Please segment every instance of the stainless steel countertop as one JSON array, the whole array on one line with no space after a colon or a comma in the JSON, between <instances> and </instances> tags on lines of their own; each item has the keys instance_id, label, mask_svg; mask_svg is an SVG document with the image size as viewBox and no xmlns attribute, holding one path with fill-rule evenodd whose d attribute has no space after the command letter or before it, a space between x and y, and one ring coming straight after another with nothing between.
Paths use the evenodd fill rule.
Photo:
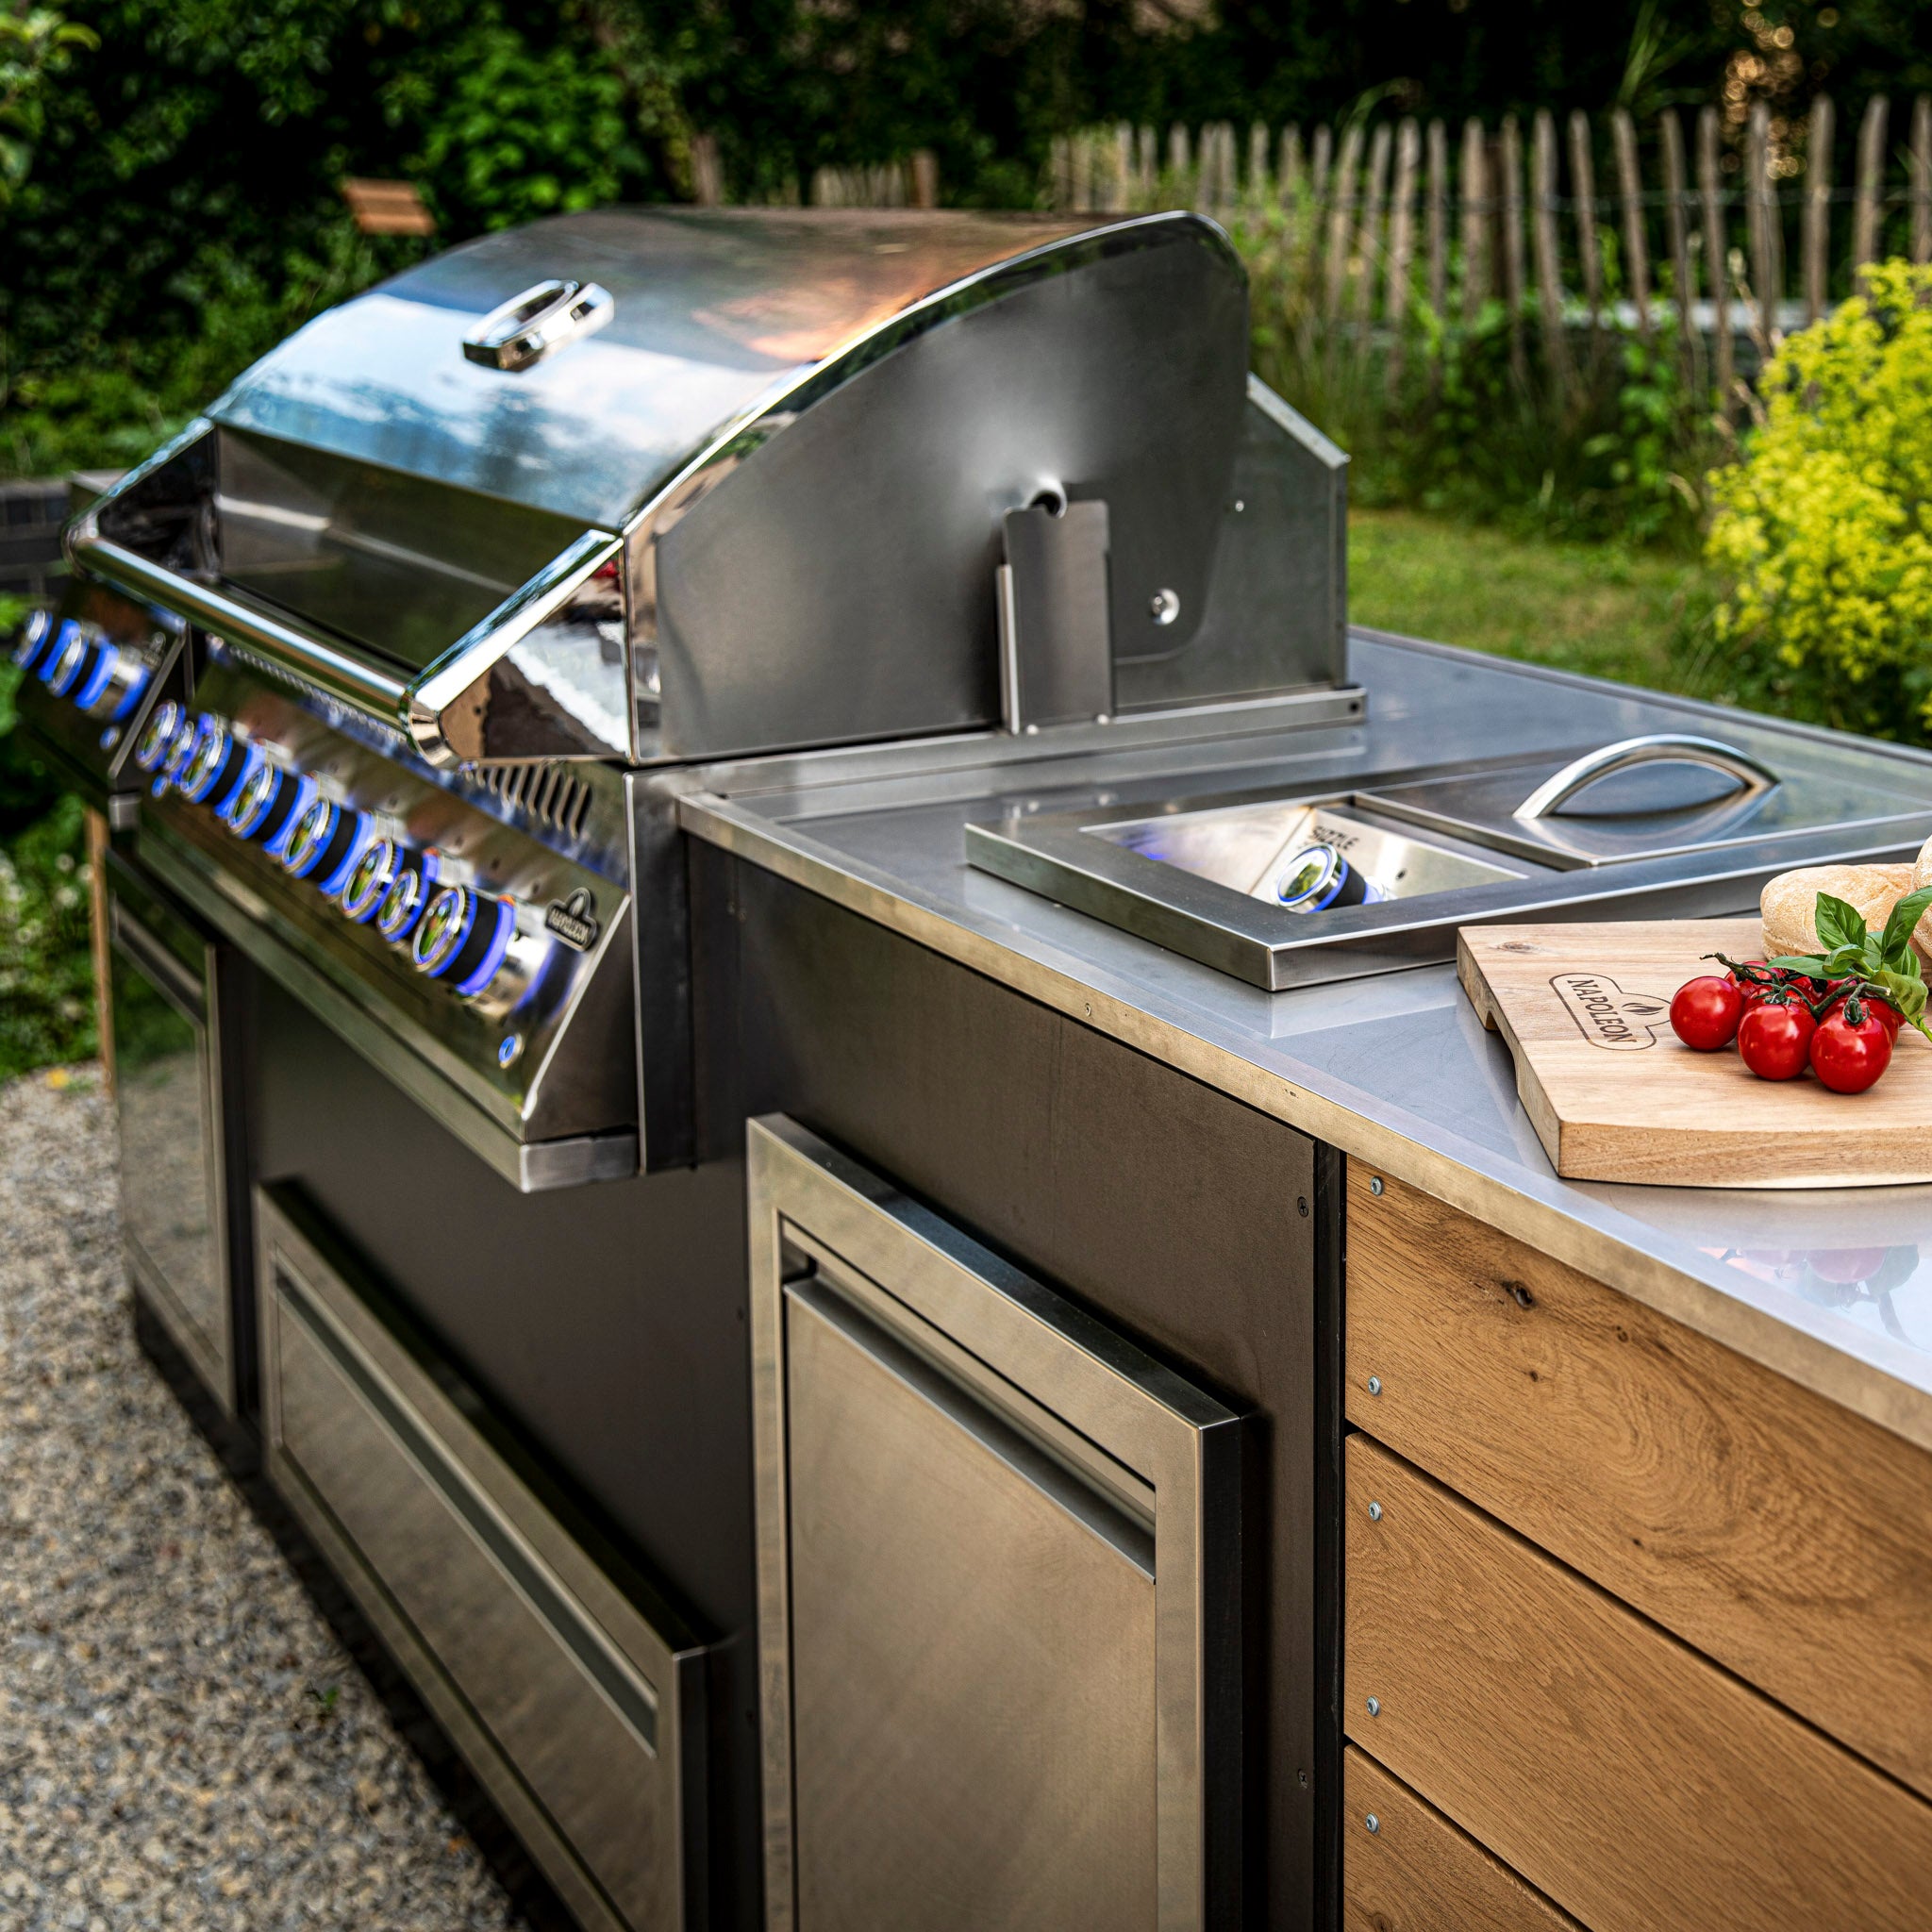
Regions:
<instances>
[{"instance_id":1,"label":"stainless steel countertop","mask_svg":"<svg viewBox=\"0 0 1932 1932\"><path fill-rule=\"evenodd\" d=\"M953 769L910 748L776 759L702 772L679 806L686 829L1127 1042L1492 1224L1932 1450L1932 1186L1822 1191L1741 1191L1577 1183L1557 1178L1517 1099L1512 1057L1476 1020L1448 965L1271 994L967 866L963 825L1031 799L1047 810L1154 796L1179 782L1193 791L1360 780L1374 772L1670 729L1699 728L1774 758L1779 727L1732 712L1375 633L1353 633L1351 670L1370 694L1367 723L985 769ZM1885 746L1874 759L1932 774L1932 758Z\"/></svg>"}]
</instances>

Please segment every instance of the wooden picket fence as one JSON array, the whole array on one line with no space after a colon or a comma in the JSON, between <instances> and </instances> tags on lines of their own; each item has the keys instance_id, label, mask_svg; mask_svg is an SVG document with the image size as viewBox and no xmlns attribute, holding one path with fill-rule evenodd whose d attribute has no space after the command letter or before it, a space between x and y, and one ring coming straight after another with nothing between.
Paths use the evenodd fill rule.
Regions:
<instances>
[{"instance_id":1,"label":"wooden picket fence","mask_svg":"<svg viewBox=\"0 0 1932 1932\"><path fill-rule=\"evenodd\" d=\"M1619 325L1650 341L1666 310L1698 375L1728 403L1739 375L1855 286L1863 266L1888 254L1932 259L1932 96L1913 102L1907 142L1890 147L1890 104L1876 95L1863 108L1853 183L1833 182L1834 103L1821 95L1809 112L1803 177L1786 176L1762 101L1749 110L1741 155L1726 153L1718 110L1707 107L1694 121L1694 186L1682 119L1672 109L1643 131L1621 109L1597 122L1572 112L1561 138L1551 111L1536 111L1527 135L1513 115L1492 129L1472 117L1454 144L1443 121L1350 119L1338 128L1251 127L1243 144L1231 123L1158 132L1125 125L1080 131L1055 143L1046 195L1055 208L1119 212L1190 206L1222 220L1250 245L1274 251L1298 312L1357 344L1382 343L1397 363L1417 334L1423 304L1437 317L1474 323L1493 298L1508 320L1512 361L1524 368L1524 322L1535 316L1553 376L1574 377L1573 336ZM1795 227L1799 290L1788 296L1787 263Z\"/></svg>"}]
</instances>

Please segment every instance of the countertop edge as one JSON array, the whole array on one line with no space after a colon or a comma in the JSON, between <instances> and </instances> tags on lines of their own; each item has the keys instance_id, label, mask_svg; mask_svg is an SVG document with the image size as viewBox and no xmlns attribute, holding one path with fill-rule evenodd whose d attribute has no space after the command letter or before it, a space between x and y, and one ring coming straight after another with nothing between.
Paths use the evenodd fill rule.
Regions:
<instances>
[{"instance_id":1,"label":"countertop edge","mask_svg":"<svg viewBox=\"0 0 1932 1932\"><path fill-rule=\"evenodd\" d=\"M821 847L794 824L783 829L711 792L692 792L678 800L683 830L1095 1029L1456 1208L1928 1452L1932 1450L1932 1394L1847 1352L1838 1341L1807 1330L1802 1307L1788 1318L1756 1307L1574 1218L1558 1206L1478 1171L1391 1125L1271 1073L1233 1051L962 924L858 861Z\"/></svg>"}]
</instances>

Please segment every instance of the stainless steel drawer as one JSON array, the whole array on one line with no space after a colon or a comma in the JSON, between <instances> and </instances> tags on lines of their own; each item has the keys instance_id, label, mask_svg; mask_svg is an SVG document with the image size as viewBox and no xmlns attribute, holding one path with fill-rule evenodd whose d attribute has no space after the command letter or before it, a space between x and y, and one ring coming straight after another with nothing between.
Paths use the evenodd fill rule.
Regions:
<instances>
[{"instance_id":1,"label":"stainless steel drawer","mask_svg":"<svg viewBox=\"0 0 1932 1932\"><path fill-rule=\"evenodd\" d=\"M702 1655L654 1604L650 1615L578 1543L474 1421L475 1399L429 1368L294 1223L295 1206L267 1189L258 1191L265 1431L271 1473L547 1874L585 1925L647 1931L702 1924Z\"/></svg>"},{"instance_id":2,"label":"stainless steel drawer","mask_svg":"<svg viewBox=\"0 0 1932 1932\"><path fill-rule=\"evenodd\" d=\"M1225 1408L789 1121L774 1118L750 1126L752 1299L769 1924L815 1932L1164 1932L1233 1923L1239 1849L1239 1424Z\"/></svg>"},{"instance_id":3,"label":"stainless steel drawer","mask_svg":"<svg viewBox=\"0 0 1932 1932\"><path fill-rule=\"evenodd\" d=\"M226 1195L214 948L117 869L109 897L110 982L123 1234L129 1268L145 1298L225 1413L236 1407L236 1353L226 1233Z\"/></svg>"}]
</instances>

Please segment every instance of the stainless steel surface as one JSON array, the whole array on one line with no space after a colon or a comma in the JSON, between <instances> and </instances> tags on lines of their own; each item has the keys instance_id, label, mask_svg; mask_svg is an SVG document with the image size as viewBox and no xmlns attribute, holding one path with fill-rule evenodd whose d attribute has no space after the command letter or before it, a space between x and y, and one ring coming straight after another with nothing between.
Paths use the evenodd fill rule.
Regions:
<instances>
[{"instance_id":1,"label":"stainless steel surface","mask_svg":"<svg viewBox=\"0 0 1932 1932\"><path fill-rule=\"evenodd\" d=\"M1030 799L964 827L965 852L974 865L1272 991L1453 958L1457 926L1499 919L1663 916L1707 882L1724 879L1746 904L1772 874L1877 837L1922 838L1932 828L1932 787L1900 777L1894 790L1874 782L1844 749L1794 742L1778 755L1787 779L1732 791L1735 772L1768 768L1741 751L1718 765L1725 794L1716 803L1669 794L1620 800L1599 818L1544 812L1526 822L1508 808L1553 761L1563 767L1541 791L1572 797L1589 782L1608 788L1640 766L1647 781L1664 760L1684 768L1687 734L1648 734L1574 762L1474 758L1447 770L1379 774L1347 791L1299 789L1219 799L1172 795L1098 808L1041 809ZM1354 868L1353 897L1286 899L1277 889L1297 855L1326 846ZM1690 739L1697 768L1707 775L1716 757Z\"/></svg>"},{"instance_id":2,"label":"stainless steel surface","mask_svg":"<svg viewBox=\"0 0 1932 1932\"><path fill-rule=\"evenodd\" d=\"M390 719L401 715L407 688L401 680L283 618L278 612L239 591L225 591L188 578L100 536L94 526L95 512L90 510L69 535L70 553L76 566L136 598L156 603L238 642L252 646L333 696Z\"/></svg>"},{"instance_id":3,"label":"stainless steel surface","mask_svg":"<svg viewBox=\"0 0 1932 1932\"><path fill-rule=\"evenodd\" d=\"M428 260L311 323L243 375L209 411L217 422L614 528L736 424L801 386L890 351L949 296L1089 226L1091 219L974 215L947 221L911 211L830 213L639 208L570 215L484 237ZM518 291L548 276L596 282L613 296L615 317L593 340L513 378L463 358L461 339Z\"/></svg>"},{"instance_id":4,"label":"stainless steel surface","mask_svg":"<svg viewBox=\"0 0 1932 1932\"><path fill-rule=\"evenodd\" d=\"M271 1476L326 1553L543 1869L584 1924L643 1931L705 1924L703 1874L686 1865L704 1857L703 1786L685 1775L703 1728L703 1653L679 1630L660 1631L661 1611L627 1597L476 1426L475 1398L441 1386L292 1222L274 1194L258 1191L265 1441Z\"/></svg>"},{"instance_id":5,"label":"stainless steel surface","mask_svg":"<svg viewBox=\"0 0 1932 1932\"><path fill-rule=\"evenodd\" d=\"M1650 734L1571 759L1556 750L1537 762L1482 767L1408 781L1394 776L1363 791L1363 802L1380 813L1558 869L1618 868L1675 855L1746 850L1821 834L1841 837L1909 827L1923 809L1922 795L1895 785L1849 741L1793 741L1777 751L1775 771L1760 758L1702 739L1686 752L1682 733ZM1531 802L1545 808L1525 817ZM1548 803L1561 791L1567 804Z\"/></svg>"},{"instance_id":6,"label":"stainless steel surface","mask_svg":"<svg viewBox=\"0 0 1932 1932\"><path fill-rule=\"evenodd\" d=\"M1721 1190L1571 1184L1557 1178L1519 1104L1508 1049L1480 1027L1447 966L1272 994L961 863L964 823L984 812L990 789L1058 801L1171 786L1176 765L1232 786L1259 782L1241 745L1221 744L992 768L975 777L934 772L805 790L762 789L752 766L729 771L732 797L695 790L679 806L688 830L1335 1145L1375 1170L1414 1183L1911 1441L1932 1449L1932 1187L1743 1197ZM1373 698L1371 721L1276 741L1276 775L1359 784L1368 774L1437 757L1533 755L1557 718L1574 744L1674 729L1724 734L1780 770L1793 746L1854 757L1874 783L1906 791L1932 785L1932 757L1361 630L1351 638L1352 663ZM1680 894L1679 909L1704 916L1750 910L1757 885L1735 875ZM1814 846L1820 856L1909 860L1924 832L1912 831ZM795 780L801 760L774 761Z\"/></svg>"},{"instance_id":7,"label":"stainless steel surface","mask_svg":"<svg viewBox=\"0 0 1932 1932\"><path fill-rule=\"evenodd\" d=\"M136 912L124 887L109 896L111 1001L123 1231L131 1273L224 1411L233 1413L236 1370L228 1264L217 993L211 947L150 900Z\"/></svg>"},{"instance_id":8,"label":"stainless steel surface","mask_svg":"<svg viewBox=\"0 0 1932 1932\"><path fill-rule=\"evenodd\" d=\"M608 291L596 284L552 278L539 283L502 304L461 341L465 358L488 368L515 372L526 369L561 347L609 324L616 307Z\"/></svg>"},{"instance_id":9,"label":"stainless steel surface","mask_svg":"<svg viewBox=\"0 0 1932 1932\"><path fill-rule=\"evenodd\" d=\"M749 1127L753 1343L769 1924L819 1932L848 1926L1205 1926L1232 1874L1210 1866L1206 1846L1236 1864L1239 1764L1229 1720L1239 1703L1239 1640L1222 1619L1239 1597L1237 1423L1226 1410L792 1123L774 1117Z\"/></svg>"},{"instance_id":10,"label":"stainless steel surface","mask_svg":"<svg viewBox=\"0 0 1932 1932\"><path fill-rule=\"evenodd\" d=\"M1664 733L1626 740L1581 756L1540 784L1511 814L1519 821L1531 821L1557 811L1585 788L1602 778L1648 761L1690 762L1732 775L1743 791L1756 794L1779 783L1777 774L1750 755L1719 741L1684 734Z\"/></svg>"},{"instance_id":11,"label":"stainless steel surface","mask_svg":"<svg viewBox=\"0 0 1932 1932\"><path fill-rule=\"evenodd\" d=\"M1247 375L1246 280L1224 234L1191 214L1035 221L965 214L652 208L567 218L456 250L317 320L245 375L202 422L86 508L69 534L75 564L208 628L294 682L404 730L433 762L568 756L654 763L982 729L1001 721L999 608L1019 623L1015 718L1045 727L1337 685L1342 677L1344 457ZM605 610L559 615L609 563L621 533L622 563ZM613 316L588 290L611 292L615 319L558 356L553 329ZM996 598L1002 516L1017 513L1011 596ZM600 283L565 269L594 258ZM493 345L462 357L464 331Z\"/></svg>"}]
</instances>

